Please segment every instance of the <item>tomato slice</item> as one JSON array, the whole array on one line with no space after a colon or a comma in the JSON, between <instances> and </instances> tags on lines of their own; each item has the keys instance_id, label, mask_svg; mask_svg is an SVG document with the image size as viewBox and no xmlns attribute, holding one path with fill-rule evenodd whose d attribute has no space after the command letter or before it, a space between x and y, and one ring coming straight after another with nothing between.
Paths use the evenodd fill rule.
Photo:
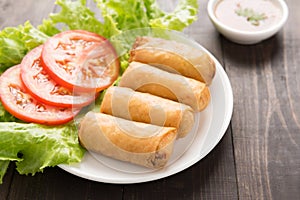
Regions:
<instances>
[{"instance_id":1,"label":"tomato slice","mask_svg":"<svg viewBox=\"0 0 300 200\"><path fill-rule=\"evenodd\" d=\"M76 93L71 90L64 87L54 81L43 68L40 59L41 54L42 50L42 46L39 46L29 52L23 59L21 65L21 78L25 86L30 94L39 101L43 102L46 104L57 106L66 107L82 107L87 105L91 103L95 98L96 94L91 92L89 93Z\"/></svg>"},{"instance_id":2,"label":"tomato slice","mask_svg":"<svg viewBox=\"0 0 300 200\"><path fill-rule=\"evenodd\" d=\"M31 122L48 125L56 125L65 123L73 119L75 115L79 113L80 109L65 108L50 106L39 102L26 91L26 89L21 80L20 75L21 68L19 64L15 66L10 68L3 73L0 78L0 98L3 105L6 110L16 117L26 122Z\"/></svg>"},{"instance_id":3,"label":"tomato slice","mask_svg":"<svg viewBox=\"0 0 300 200\"><path fill-rule=\"evenodd\" d=\"M64 86L64 87L72 89L76 91L100 91L110 86L117 79L119 72L119 62L115 50L109 41L103 37L99 35L85 31L79 30L70 30L58 34L48 39L43 47L41 59L44 67L50 76L58 83Z\"/></svg>"}]
</instances>

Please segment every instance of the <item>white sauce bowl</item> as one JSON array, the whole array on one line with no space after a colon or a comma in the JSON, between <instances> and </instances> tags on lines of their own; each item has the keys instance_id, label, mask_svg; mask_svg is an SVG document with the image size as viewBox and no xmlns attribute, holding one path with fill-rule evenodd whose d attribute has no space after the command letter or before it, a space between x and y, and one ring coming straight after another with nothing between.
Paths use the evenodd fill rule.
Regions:
<instances>
[{"instance_id":1,"label":"white sauce bowl","mask_svg":"<svg viewBox=\"0 0 300 200\"><path fill-rule=\"evenodd\" d=\"M216 17L215 12L216 7L221 0L209 0L207 8L208 14L210 19L214 25L217 30L224 36L228 39L236 43L241 44L255 44L260 42L268 38L269 38L278 32L283 26L287 20L288 16L288 8L284 0L269 0L275 2L278 7L281 10L282 14L281 19L276 23L270 27L267 28L263 30L257 31L245 31L232 28L227 25L223 23Z\"/></svg>"}]
</instances>

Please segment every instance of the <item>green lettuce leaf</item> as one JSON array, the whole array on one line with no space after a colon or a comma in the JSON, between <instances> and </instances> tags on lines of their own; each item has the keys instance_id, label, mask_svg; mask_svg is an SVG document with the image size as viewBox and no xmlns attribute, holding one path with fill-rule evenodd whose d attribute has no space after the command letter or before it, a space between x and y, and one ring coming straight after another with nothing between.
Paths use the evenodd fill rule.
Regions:
<instances>
[{"instance_id":1,"label":"green lettuce leaf","mask_svg":"<svg viewBox=\"0 0 300 200\"><path fill-rule=\"evenodd\" d=\"M169 13L161 10L155 0L128 0L124 1L120 0L94 0L101 11L102 15L106 16L107 15L111 16L116 25L119 30L130 30L138 28L151 27L176 30L182 30L193 22L197 19L198 7L197 0L180 0L174 11Z\"/></svg>"},{"instance_id":2,"label":"green lettuce leaf","mask_svg":"<svg viewBox=\"0 0 300 200\"><path fill-rule=\"evenodd\" d=\"M102 22L95 17L95 13L90 10L86 5L86 0L70 1L72 0L56 0L55 4L58 4L61 8L60 12L56 13L51 13L48 20L44 21L43 25L38 28L43 31L49 34L55 33L55 27L61 25L60 30L77 30L75 29L86 30L92 32L97 33L105 37L110 37L111 35L118 34L119 30L116 28L115 24L112 20L112 18L108 15L103 16L104 20ZM48 31L49 27L51 27L52 31Z\"/></svg>"},{"instance_id":3,"label":"green lettuce leaf","mask_svg":"<svg viewBox=\"0 0 300 200\"><path fill-rule=\"evenodd\" d=\"M8 168L10 161L8 160L0 160L0 184L4 183L3 182L3 178Z\"/></svg>"},{"instance_id":4,"label":"green lettuce leaf","mask_svg":"<svg viewBox=\"0 0 300 200\"><path fill-rule=\"evenodd\" d=\"M95 0L95 1L100 9L103 16L111 16L111 17L116 24L117 28L120 30L129 30L137 28L148 27L149 25L149 19L146 12L145 11L145 6L143 0L128 0L124 1L120 0L109 0L111 1L103 0Z\"/></svg>"},{"instance_id":5,"label":"green lettuce leaf","mask_svg":"<svg viewBox=\"0 0 300 200\"><path fill-rule=\"evenodd\" d=\"M164 11L161 10L156 2L156 0L144 0L145 9L148 17L150 19L152 19L164 16L165 15Z\"/></svg>"},{"instance_id":6,"label":"green lettuce leaf","mask_svg":"<svg viewBox=\"0 0 300 200\"><path fill-rule=\"evenodd\" d=\"M17 27L8 27L4 29L0 32L0 74L4 72L7 68L20 63L22 59L26 54L30 50L39 45L43 43L47 40L48 36L31 25L28 20L24 25L20 25Z\"/></svg>"},{"instance_id":7,"label":"green lettuce leaf","mask_svg":"<svg viewBox=\"0 0 300 200\"><path fill-rule=\"evenodd\" d=\"M0 122L20 122L22 121L18 119L13 116L7 111L4 108L0 100Z\"/></svg>"},{"instance_id":8,"label":"green lettuce leaf","mask_svg":"<svg viewBox=\"0 0 300 200\"><path fill-rule=\"evenodd\" d=\"M21 174L31 174L33 175L37 172L42 172L45 167L50 167L62 164L67 164L80 162L85 152L85 150L80 145L78 141L77 128L74 124L70 124L62 126L57 126L53 127L34 124L32 123L0 122L0 160L4 166L3 161L16 161L17 171ZM0 177L3 177L5 171L1 171Z\"/></svg>"},{"instance_id":9,"label":"green lettuce leaf","mask_svg":"<svg viewBox=\"0 0 300 200\"><path fill-rule=\"evenodd\" d=\"M149 23L151 27L162 28L181 31L192 23L197 20L198 6L197 0L180 0L177 6L172 13L165 13L160 17L151 19Z\"/></svg>"},{"instance_id":10,"label":"green lettuce leaf","mask_svg":"<svg viewBox=\"0 0 300 200\"><path fill-rule=\"evenodd\" d=\"M44 19L42 23L42 24L37 26L38 30L39 30L49 36L52 36L61 32L56 26L56 22L55 24L52 20L48 19Z\"/></svg>"}]
</instances>

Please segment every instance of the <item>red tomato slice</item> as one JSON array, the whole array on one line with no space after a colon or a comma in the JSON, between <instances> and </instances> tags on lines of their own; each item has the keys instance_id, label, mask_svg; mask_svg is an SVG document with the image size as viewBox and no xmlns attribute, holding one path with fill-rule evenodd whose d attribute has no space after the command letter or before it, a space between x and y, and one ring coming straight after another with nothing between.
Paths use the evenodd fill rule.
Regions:
<instances>
[{"instance_id":1,"label":"red tomato slice","mask_svg":"<svg viewBox=\"0 0 300 200\"><path fill-rule=\"evenodd\" d=\"M42 64L50 76L58 83L68 88L78 91L100 91L110 86L117 79L119 72L119 62L115 50L108 40L96 34L85 31L77 30L70 30L58 34L48 39L48 40L44 45L42 52Z\"/></svg>"},{"instance_id":2,"label":"red tomato slice","mask_svg":"<svg viewBox=\"0 0 300 200\"><path fill-rule=\"evenodd\" d=\"M23 59L21 65L21 78L24 84L28 91L33 97L39 101L43 102L46 104L63 107L82 107L87 105L91 103L95 98L95 93L73 93L73 91L62 86L54 81L43 68L40 59L41 54L42 50L42 46L39 46L28 53Z\"/></svg>"},{"instance_id":3,"label":"red tomato slice","mask_svg":"<svg viewBox=\"0 0 300 200\"><path fill-rule=\"evenodd\" d=\"M20 75L21 68L19 64L15 66L10 68L3 73L0 78L0 98L3 105L6 110L16 117L26 122L32 122L41 124L52 125L56 125L65 123L73 119L75 115L79 113L80 109L65 108L50 106L39 102L27 93L26 89L21 80Z\"/></svg>"}]
</instances>

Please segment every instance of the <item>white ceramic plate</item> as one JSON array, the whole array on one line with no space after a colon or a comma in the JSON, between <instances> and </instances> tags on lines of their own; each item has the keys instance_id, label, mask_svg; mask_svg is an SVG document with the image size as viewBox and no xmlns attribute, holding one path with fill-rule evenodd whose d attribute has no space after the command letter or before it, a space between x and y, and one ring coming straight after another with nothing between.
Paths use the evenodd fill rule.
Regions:
<instances>
[{"instance_id":1,"label":"white ceramic plate","mask_svg":"<svg viewBox=\"0 0 300 200\"><path fill-rule=\"evenodd\" d=\"M155 180L175 174L193 165L207 155L219 142L225 133L229 124L232 115L233 107L233 95L231 85L226 73L216 58L200 45L194 41L189 39L184 35L177 32L174 36L176 40L191 44L195 47L204 49L208 53L209 53L216 63L216 74L210 87L211 95L211 101L208 107L200 113L195 114L195 123L193 129L185 138L177 140L174 147L174 151L166 167L159 170L154 170L141 167L128 163L109 158L101 155L90 152L86 153L81 163L73 165L58 165L64 170L80 177L95 181L109 183L118 183L122 184L143 182Z\"/></svg>"}]
</instances>

